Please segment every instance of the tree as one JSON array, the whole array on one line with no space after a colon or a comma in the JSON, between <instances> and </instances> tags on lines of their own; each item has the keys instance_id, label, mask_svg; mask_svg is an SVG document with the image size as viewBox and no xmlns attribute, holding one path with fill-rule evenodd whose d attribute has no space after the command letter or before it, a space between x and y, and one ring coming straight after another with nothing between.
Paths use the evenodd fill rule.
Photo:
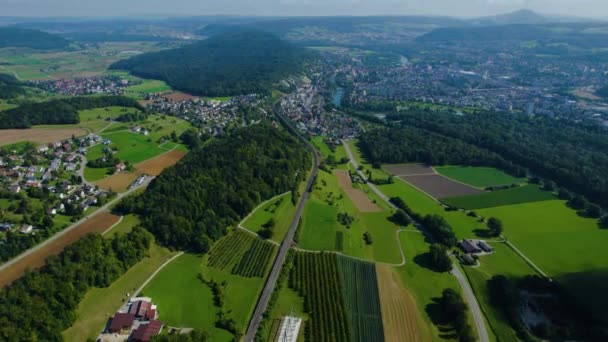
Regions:
<instances>
[{"instance_id":1,"label":"tree","mask_svg":"<svg viewBox=\"0 0 608 342\"><path fill-rule=\"evenodd\" d=\"M608 214L607 214L603 216L602 217L599 222L601 227L604 228L608 228Z\"/></svg>"},{"instance_id":2,"label":"tree","mask_svg":"<svg viewBox=\"0 0 608 342\"><path fill-rule=\"evenodd\" d=\"M585 209L585 216L592 218L599 218L601 215L601 208L598 206L594 204L590 203L588 203Z\"/></svg>"},{"instance_id":3,"label":"tree","mask_svg":"<svg viewBox=\"0 0 608 342\"><path fill-rule=\"evenodd\" d=\"M448 250L446 246L439 244L435 243L430 246L429 255L430 253L432 268L439 272L449 272L452 268L452 262L448 255Z\"/></svg>"},{"instance_id":4,"label":"tree","mask_svg":"<svg viewBox=\"0 0 608 342\"><path fill-rule=\"evenodd\" d=\"M487 222L487 226L490 231L491 231L492 235L497 237L501 235L503 231L503 226L502 221L494 217L490 217Z\"/></svg>"},{"instance_id":5,"label":"tree","mask_svg":"<svg viewBox=\"0 0 608 342\"><path fill-rule=\"evenodd\" d=\"M410 218L409 217L404 210L401 209L397 209L397 210L389 219L393 222L399 225L404 226L408 226L411 222Z\"/></svg>"},{"instance_id":6,"label":"tree","mask_svg":"<svg viewBox=\"0 0 608 342\"><path fill-rule=\"evenodd\" d=\"M363 236L364 242L365 240L366 245L371 245L373 242L373 240L370 232L366 231Z\"/></svg>"}]
</instances>

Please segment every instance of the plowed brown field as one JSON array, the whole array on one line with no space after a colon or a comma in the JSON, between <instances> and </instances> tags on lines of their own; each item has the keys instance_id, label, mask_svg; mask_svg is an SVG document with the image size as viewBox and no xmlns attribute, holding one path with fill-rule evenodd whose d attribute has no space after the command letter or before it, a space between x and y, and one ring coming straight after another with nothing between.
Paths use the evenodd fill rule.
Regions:
<instances>
[{"instance_id":1,"label":"plowed brown field","mask_svg":"<svg viewBox=\"0 0 608 342\"><path fill-rule=\"evenodd\" d=\"M58 129L36 128L32 128L28 129L6 129L0 130L0 145L6 145L24 141L28 141L39 144L43 144L57 141L71 137L72 135L79 136L83 135L87 133L85 130L78 128L64 128Z\"/></svg>"},{"instance_id":2,"label":"plowed brown field","mask_svg":"<svg viewBox=\"0 0 608 342\"><path fill-rule=\"evenodd\" d=\"M118 221L120 217L106 212L102 212L83 222L75 228L39 248L34 247L33 251L24 257L0 272L0 287L6 286L20 277L29 269L36 269L41 267L45 264L45 260L50 256L57 255L66 247L70 245L89 233L102 233Z\"/></svg>"},{"instance_id":3,"label":"plowed brown field","mask_svg":"<svg viewBox=\"0 0 608 342\"><path fill-rule=\"evenodd\" d=\"M369 198L364 192L359 189L353 188L352 183L347 171L341 170L335 170L336 175L338 178L338 182L340 186L351 200L360 212L377 212L382 210L379 206L372 202Z\"/></svg>"}]
</instances>

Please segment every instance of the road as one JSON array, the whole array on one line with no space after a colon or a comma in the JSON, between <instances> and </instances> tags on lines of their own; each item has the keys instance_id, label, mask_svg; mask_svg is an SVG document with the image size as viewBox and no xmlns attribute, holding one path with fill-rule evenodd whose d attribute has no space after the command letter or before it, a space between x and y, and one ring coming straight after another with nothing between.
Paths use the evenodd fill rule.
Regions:
<instances>
[{"instance_id":1,"label":"road","mask_svg":"<svg viewBox=\"0 0 608 342\"><path fill-rule=\"evenodd\" d=\"M244 340L248 342L254 341L255 336L267 307L286 257L290 248L304 208L309 196L309 191L312 187L317 175L319 163L319 158L317 152L310 142L306 139L288 123L275 107L274 111L277 116L291 132L304 142L308 149L310 149L313 155L313 168L307 183L306 189L301 196L297 209L287 233L281 245L278 253L275 259L270 273L267 279L261 294L256 305L254 312L248 325Z\"/></svg>"},{"instance_id":2,"label":"road","mask_svg":"<svg viewBox=\"0 0 608 342\"><path fill-rule=\"evenodd\" d=\"M31 248L10 260L0 266L0 274L6 269L17 263L28 256L38 251L76 228L81 224L89 220L89 218L107 210L121 199L135 191L143 186L146 186L153 178L152 176L138 187L135 187L125 192L119 194L113 199L90 215L89 215L74 223L43 242Z\"/></svg>"},{"instance_id":3,"label":"road","mask_svg":"<svg viewBox=\"0 0 608 342\"><path fill-rule=\"evenodd\" d=\"M474 321L480 342L489 342L489 335L484 321L484 317L474 293L469 283L459 267L455 265L452 268L451 274L455 276L459 283L473 316ZM362 179L366 179L364 173L359 169L359 165L352 152L347 142L342 143L352 164L355 168ZM396 208L390 201L390 199L385 195L373 184L367 182L367 184L377 195L391 206L391 207ZM433 236L425 231L423 226L419 223L413 220L412 220L417 227L429 237Z\"/></svg>"}]
</instances>

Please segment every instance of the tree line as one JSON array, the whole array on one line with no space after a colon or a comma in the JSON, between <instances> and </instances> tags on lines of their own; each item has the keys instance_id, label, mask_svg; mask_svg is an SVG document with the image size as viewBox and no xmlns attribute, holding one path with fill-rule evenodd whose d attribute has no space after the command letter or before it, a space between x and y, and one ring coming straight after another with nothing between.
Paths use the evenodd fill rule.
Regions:
<instances>
[{"instance_id":1,"label":"tree line","mask_svg":"<svg viewBox=\"0 0 608 342\"><path fill-rule=\"evenodd\" d=\"M57 256L49 257L44 267L39 270L29 272L0 292L0 340L9 341L62 341L62 331L72 325L76 318L76 310L80 301L91 287L107 287L126 271L145 256L152 241L152 236L142 228L137 227L127 234L117 235L111 239L105 239L98 235L88 235L67 248Z\"/></svg>"},{"instance_id":2,"label":"tree line","mask_svg":"<svg viewBox=\"0 0 608 342\"><path fill-rule=\"evenodd\" d=\"M140 195L126 198L117 205L116 210L122 213L139 213L143 226L155 235L158 242L165 246L175 249L190 250L202 253L207 252L211 244L226 234L227 228L236 224L262 201L287 191L295 191L302 180L311 162L310 156L306 149L285 131L279 130L268 124L262 124L235 130L232 134L210 141L202 147L192 151L181 161L173 167L167 169L150 184L146 192Z\"/></svg>"},{"instance_id":3,"label":"tree line","mask_svg":"<svg viewBox=\"0 0 608 342\"><path fill-rule=\"evenodd\" d=\"M43 102L29 103L25 103L18 107L0 112L0 129L17 128L21 129L25 128L29 128L33 125L39 125L46 124L50 125L71 124L76 124L80 122L80 118L78 112L80 110L113 106L131 107L141 110L145 110L136 100L128 97L120 96L82 96L63 99L55 99Z\"/></svg>"}]
</instances>

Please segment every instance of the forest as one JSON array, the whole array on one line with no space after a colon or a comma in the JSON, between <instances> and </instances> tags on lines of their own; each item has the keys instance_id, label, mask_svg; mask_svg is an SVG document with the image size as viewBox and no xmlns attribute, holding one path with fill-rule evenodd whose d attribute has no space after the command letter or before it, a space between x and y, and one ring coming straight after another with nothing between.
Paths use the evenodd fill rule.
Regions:
<instances>
[{"instance_id":1,"label":"forest","mask_svg":"<svg viewBox=\"0 0 608 342\"><path fill-rule=\"evenodd\" d=\"M20 47L44 50L54 50L69 48L70 42L64 38L56 35L36 30L11 27L0 27L0 48L11 47Z\"/></svg>"},{"instance_id":2,"label":"forest","mask_svg":"<svg viewBox=\"0 0 608 342\"><path fill-rule=\"evenodd\" d=\"M293 74L301 72L305 63L313 58L312 52L291 45L270 34L250 30L246 31L232 30L199 42L176 49L144 54L112 64L111 69L127 70L139 77L165 80L173 88L194 94L209 96L226 96L255 93L267 93L271 85Z\"/></svg>"},{"instance_id":3,"label":"forest","mask_svg":"<svg viewBox=\"0 0 608 342\"><path fill-rule=\"evenodd\" d=\"M22 86L24 85L20 81L13 76L8 74L0 74L0 99L12 99L19 96L25 95L26 93L25 89Z\"/></svg>"},{"instance_id":4,"label":"forest","mask_svg":"<svg viewBox=\"0 0 608 342\"><path fill-rule=\"evenodd\" d=\"M235 130L229 135L208 142L205 146L192 151L174 167L167 169L151 183L146 192L141 195L123 199L115 209L122 213L139 213L143 226L155 235L159 243L170 248L204 253L208 251L211 244L226 234L227 228L236 224L261 202L284 192L296 190L311 164L311 157L305 148L286 132L275 128L268 124L261 124Z\"/></svg>"},{"instance_id":5,"label":"forest","mask_svg":"<svg viewBox=\"0 0 608 342\"><path fill-rule=\"evenodd\" d=\"M132 107L143 111L145 109L134 99L122 96L83 96L63 99L55 99L45 102L27 103L15 108L3 111L0 111L0 129L17 128L21 129L28 128L34 125L43 125L76 124L80 122L78 111L80 110L112 106Z\"/></svg>"},{"instance_id":6,"label":"forest","mask_svg":"<svg viewBox=\"0 0 608 342\"><path fill-rule=\"evenodd\" d=\"M608 205L608 180L605 176L605 172L608 168L608 142L605 138L605 129L595 124L578 123L539 116L533 117L518 113L490 112L479 112L473 115L456 115L446 112L440 112L421 109L414 109L390 115L386 118L394 123L392 128L382 128L366 132L361 139L361 148L368 158L376 163L387 162L423 162L437 165L448 164L483 165L497 167L515 176L526 176L526 169L536 176L552 180L560 185L585 196L591 201L604 206Z\"/></svg>"},{"instance_id":7,"label":"forest","mask_svg":"<svg viewBox=\"0 0 608 342\"><path fill-rule=\"evenodd\" d=\"M59 255L47 259L47 264L39 270L29 272L12 284L0 291L0 340L7 341L62 341L61 332L70 326L75 320L77 306L90 287L107 287L132 266L144 258L152 241L152 236L142 228L137 227L127 234L115 235L113 239L105 239L98 235L89 235L68 247Z\"/></svg>"}]
</instances>

